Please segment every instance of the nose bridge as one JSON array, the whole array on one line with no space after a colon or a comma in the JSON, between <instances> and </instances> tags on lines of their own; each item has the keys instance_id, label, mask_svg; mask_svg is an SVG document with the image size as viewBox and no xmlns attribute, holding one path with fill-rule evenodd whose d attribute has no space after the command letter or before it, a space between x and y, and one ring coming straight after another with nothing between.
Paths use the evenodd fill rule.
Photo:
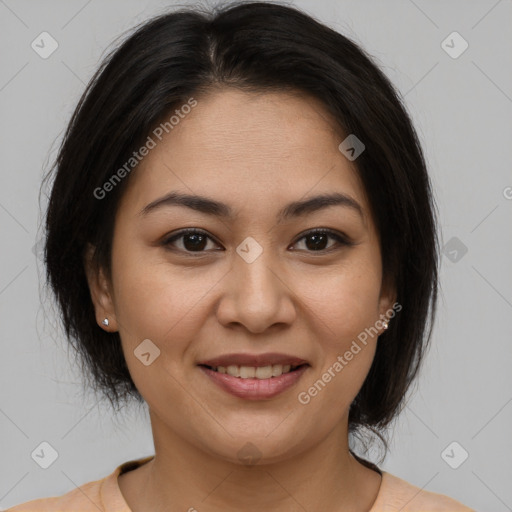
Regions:
<instances>
[{"instance_id":1,"label":"nose bridge","mask_svg":"<svg viewBox=\"0 0 512 512\"><path fill-rule=\"evenodd\" d=\"M234 263L233 268L239 291L242 296L237 299L241 299L244 295L251 300L265 299L269 305L276 300L276 296L280 293L277 276L278 268L277 258L272 254L268 244L265 247L252 237L247 237L236 249L237 256Z\"/></svg>"},{"instance_id":2,"label":"nose bridge","mask_svg":"<svg viewBox=\"0 0 512 512\"><path fill-rule=\"evenodd\" d=\"M280 278L279 273L281 267L277 257L268 246L264 246L251 237L247 237L236 249L231 272L228 276L229 282L218 310L219 320L224 323L234 322L243 325L252 332L261 332L275 323L286 323L292 321L294 313L293 303L289 289L285 284L285 279Z\"/></svg>"}]
</instances>

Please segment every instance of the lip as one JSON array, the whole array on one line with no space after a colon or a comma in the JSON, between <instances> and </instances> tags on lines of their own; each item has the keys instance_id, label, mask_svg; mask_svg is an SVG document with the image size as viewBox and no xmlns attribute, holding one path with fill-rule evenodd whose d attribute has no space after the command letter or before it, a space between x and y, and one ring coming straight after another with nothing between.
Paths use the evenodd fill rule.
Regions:
<instances>
[{"instance_id":1,"label":"lip","mask_svg":"<svg viewBox=\"0 0 512 512\"><path fill-rule=\"evenodd\" d=\"M269 399L276 396L295 385L309 367L307 363L296 370L289 372L278 377L273 377L266 379L260 379L252 378L244 379L232 376L228 374L222 374L203 366L199 366L199 369L218 386L225 391L237 397L249 400L260 400Z\"/></svg>"},{"instance_id":2,"label":"lip","mask_svg":"<svg viewBox=\"0 0 512 512\"><path fill-rule=\"evenodd\" d=\"M273 365L286 365L297 366L309 363L305 360L291 355L279 353L250 354L238 353L232 353L199 362L198 365L201 365L215 367L222 366L226 367L232 365L258 367Z\"/></svg>"}]
</instances>

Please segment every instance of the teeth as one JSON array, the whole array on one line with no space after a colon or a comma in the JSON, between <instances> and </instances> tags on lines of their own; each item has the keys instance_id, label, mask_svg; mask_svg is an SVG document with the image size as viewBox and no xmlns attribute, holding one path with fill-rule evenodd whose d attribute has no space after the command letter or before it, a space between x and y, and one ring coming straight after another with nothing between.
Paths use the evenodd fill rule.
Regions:
<instances>
[{"instance_id":1,"label":"teeth","mask_svg":"<svg viewBox=\"0 0 512 512\"><path fill-rule=\"evenodd\" d=\"M255 377L259 379L267 379L272 377L273 373L273 371L272 366L266 366L262 367L259 367L255 369Z\"/></svg>"},{"instance_id":2,"label":"teeth","mask_svg":"<svg viewBox=\"0 0 512 512\"><path fill-rule=\"evenodd\" d=\"M281 375L283 372L283 365L273 365L272 368L272 376L276 377L277 376Z\"/></svg>"},{"instance_id":3,"label":"teeth","mask_svg":"<svg viewBox=\"0 0 512 512\"><path fill-rule=\"evenodd\" d=\"M240 367L235 365L231 365L227 367L226 372L228 374L235 377L240 377Z\"/></svg>"},{"instance_id":4,"label":"teeth","mask_svg":"<svg viewBox=\"0 0 512 512\"><path fill-rule=\"evenodd\" d=\"M239 377L244 379L251 378L255 378L256 372L256 368L252 367L241 366L239 369Z\"/></svg>"},{"instance_id":5,"label":"teeth","mask_svg":"<svg viewBox=\"0 0 512 512\"><path fill-rule=\"evenodd\" d=\"M263 379L268 379L272 377L277 377L285 373L291 372L291 365L270 365L262 367L255 367L231 365L227 367L219 366L212 369L220 373L225 374L244 379L252 378Z\"/></svg>"}]
</instances>

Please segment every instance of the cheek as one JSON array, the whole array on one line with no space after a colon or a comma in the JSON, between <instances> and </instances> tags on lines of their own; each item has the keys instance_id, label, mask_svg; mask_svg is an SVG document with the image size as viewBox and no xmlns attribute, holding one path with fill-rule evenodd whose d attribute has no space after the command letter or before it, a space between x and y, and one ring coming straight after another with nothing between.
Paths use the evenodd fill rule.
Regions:
<instances>
[{"instance_id":1,"label":"cheek","mask_svg":"<svg viewBox=\"0 0 512 512\"><path fill-rule=\"evenodd\" d=\"M310 400L315 402L314 407L323 408L323 413L337 418L342 411L347 410L366 378L374 357L378 338L376 331L372 328L379 317L379 301L381 278L379 267L369 255L367 260L363 254L359 254L352 262L331 272L302 282L303 289L297 291L297 295L304 297L312 324L308 327L315 335L315 342L319 345L317 365L309 380L302 389L308 396L304 396L305 401Z\"/></svg>"},{"instance_id":2,"label":"cheek","mask_svg":"<svg viewBox=\"0 0 512 512\"><path fill-rule=\"evenodd\" d=\"M378 338L376 334L369 329L378 317L379 281L370 274L363 274L339 275L325 281L323 293L319 293L315 287L315 295L309 294L309 303L314 308L311 315L314 323L315 341L319 346L317 365L298 391L297 399L304 412L304 428L316 429L315 418L321 416L325 426L334 425L347 415L351 404L357 395L367 376L374 358Z\"/></svg>"},{"instance_id":3,"label":"cheek","mask_svg":"<svg viewBox=\"0 0 512 512\"><path fill-rule=\"evenodd\" d=\"M125 257L117 260L113 270L116 315L125 359L131 376L137 388L148 404L156 408L160 400L185 410L190 409L190 399L180 383L184 381L184 366L192 340L196 338L205 320L202 315L201 302L206 292L215 285L214 277L205 275L200 278L193 277L192 273L171 268L169 264L158 262L152 262L127 252ZM150 353L145 362L141 354Z\"/></svg>"},{"instance_id":4,"label":"cheek","mask_svg":"<svg viewBox=\"0 0 512 512\"><path fill-rule=\"evenodd\" d=\"M317 274L306 279L296 281L302 283L297 291L297 297L302 297L311 315L312 320L317 322L323 333L319 340L328 340L328 346L334 345L341 351L345 345L367 328L373 325L379 317L379 301L381 278L378 268L365 264L362 261L336 268L322 274Z\"/></svg>"},{"instance_id":5,"label":"cheek","mask_svg":"<svg viewBox=\"0 0 512 512\"><path fill-rule=\"evenodd\" d=\"M145 240L130 229L129 221L121 219L114 236L112 251L112 269L116 312L120 325L120 331L127 330L127 335L161 340L165 333L170 331L177 322L186 316L208 287L211 278L207 275L200 276L205 279L200 287L193 268L179 267L170 263L163 249L149 246Z\"/></svg>"}]
</instances>

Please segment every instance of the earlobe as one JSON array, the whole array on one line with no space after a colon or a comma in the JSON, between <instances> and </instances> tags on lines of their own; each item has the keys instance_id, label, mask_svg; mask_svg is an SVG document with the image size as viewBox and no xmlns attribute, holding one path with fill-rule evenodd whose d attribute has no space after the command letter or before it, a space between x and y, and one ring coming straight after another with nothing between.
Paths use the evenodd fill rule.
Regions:
<instances>
[{"instance_id":1,"label":"earlobe","mask_svg":"<svg viewBox=\"0 0 512 512\"><path fill-rule=\"evenodd\" d=\"M84 259L84 265L90 292L91 299L95 310L96 320L99 326L108 332L112 332L117 330L116 320L111 290L111 285L105 274L104 269L98 266L94 260L95 247L90 244L88 244Z\"/></svg>"}]
</instances>

